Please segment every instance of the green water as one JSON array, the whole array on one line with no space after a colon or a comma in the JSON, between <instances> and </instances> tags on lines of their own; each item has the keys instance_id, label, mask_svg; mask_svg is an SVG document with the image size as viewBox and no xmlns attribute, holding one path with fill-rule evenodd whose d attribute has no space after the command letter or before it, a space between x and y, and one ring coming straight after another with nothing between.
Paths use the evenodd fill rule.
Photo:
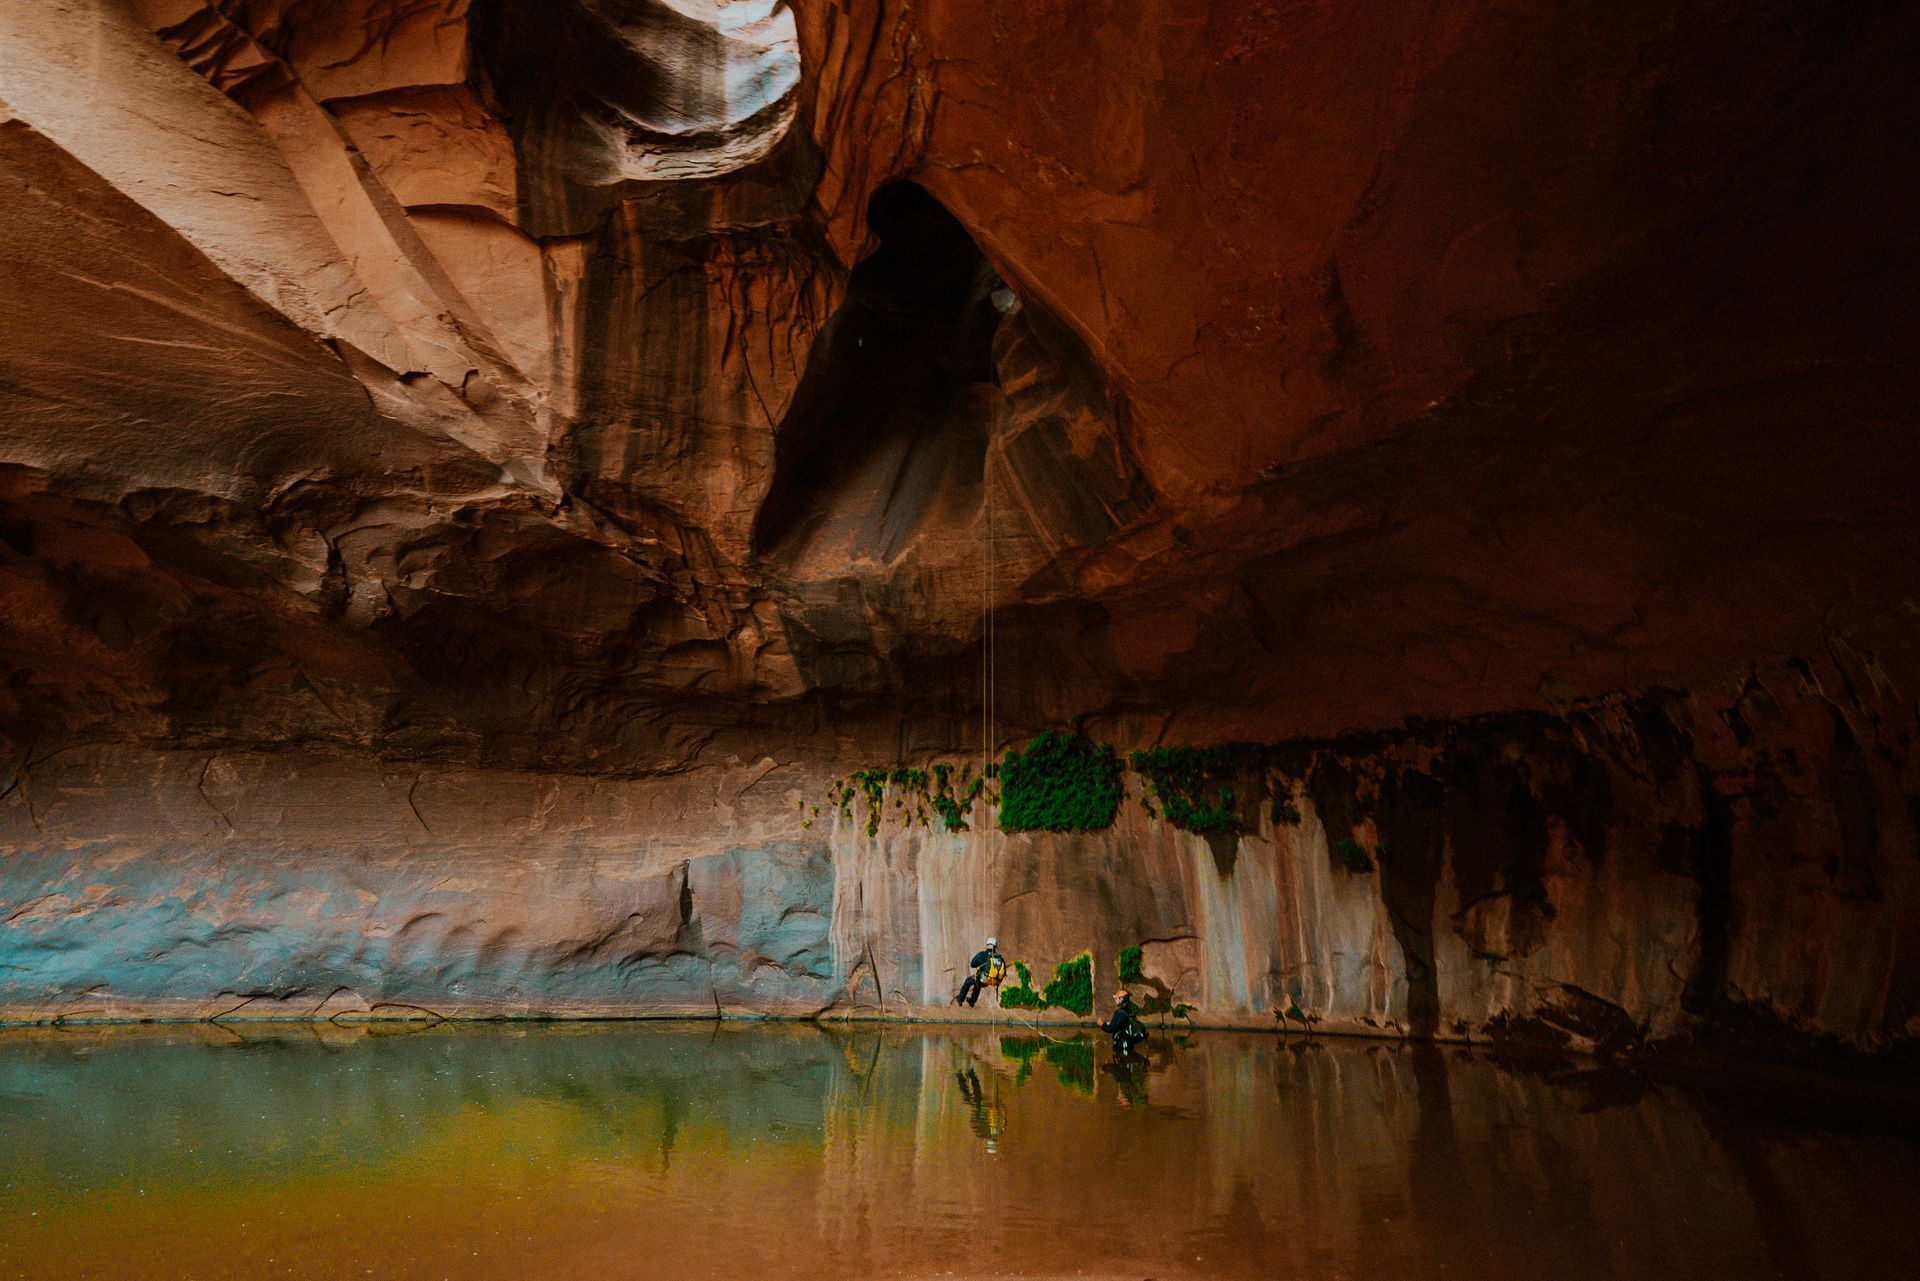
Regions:
<instances>
[{"instance_id":1,"label":"green water","mask_svg":"<svg viewBox=\"0 0 1920 1281\"><path fill-rule=\"evenodd\" d=\"M1102 1041L1019 1030L631 1024L374 1030L240 1027L44 1030L0 1034L0 1278L513 1278L810 1276L1443 1277L1920 1277L1920 1245L1910 1221L1920 1200L1920 1146L1868 1123L1783 1122L1754 1101L1564 1065L1518 1069L1455 1050L1223 1034L1153 1039L1146 1065L1117 1071Z\"/></svg>"}]
</instances>

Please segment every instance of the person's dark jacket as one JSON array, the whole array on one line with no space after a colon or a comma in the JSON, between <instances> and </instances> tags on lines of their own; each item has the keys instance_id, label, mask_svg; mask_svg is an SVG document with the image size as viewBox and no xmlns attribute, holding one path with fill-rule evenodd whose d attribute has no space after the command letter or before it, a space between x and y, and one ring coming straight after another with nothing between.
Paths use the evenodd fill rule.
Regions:
<instances>
[{"instance_id":1,"label":"person's dark jacket","mask_svg":"<svg viewBox=\"0 0 1920 1281\"><path fill-rule=\"evenodd\" d=\"M1130 998L1119 1003L1108 1020L1101 1025L1101 1030L1110 1035L1117 1036L1133 1027L1137 1011Z\"/></svg>"},{"instance_id":2,"label":"person's dark jacket","mask_svg":"<svg viewBox=\"0 0 1920 1281\"><path fill-rule=\"evenodd\" d=\"M990 957L995 954L996 949L988 949L977 953L971 958L970 966L976 973L987 965Z\"/></svg>"}]
</instances>

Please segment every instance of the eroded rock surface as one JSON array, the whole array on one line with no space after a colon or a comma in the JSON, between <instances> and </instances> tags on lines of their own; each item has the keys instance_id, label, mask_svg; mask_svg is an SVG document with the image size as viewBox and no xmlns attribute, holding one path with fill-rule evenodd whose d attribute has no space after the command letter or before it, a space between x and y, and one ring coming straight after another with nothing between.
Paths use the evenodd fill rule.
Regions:
<instances>
[{"instance_id":1,"label":"eroded rock surface","mask_svg":"<svg viewBox=\"0 0 1920 1281\"><path fill-rule=\"evenodd\" d=\"M0 870L0 1003L9 1015L334 1009L923 1012L938 1007L978 934L994 930L1037 967L1144 944L1149 974L1210 1019L1623 1043L1768 1029L1880 1048L1916 1035L1917 689L1912 185L1893 162L1920 134L1900 57L1915 29L1902 7L1794 3L1125 7L674 0L47 0L0 14ZM1243 739L1290 746L1300 817L1208 843L1129 802L1111 832L1074 836L952 834L808 813L832 777L861 766L973 758L1068 722L1127 748ZM1340 842L1386 852L1370 874L1340 868Z\"/></svg>"}]
</instances>

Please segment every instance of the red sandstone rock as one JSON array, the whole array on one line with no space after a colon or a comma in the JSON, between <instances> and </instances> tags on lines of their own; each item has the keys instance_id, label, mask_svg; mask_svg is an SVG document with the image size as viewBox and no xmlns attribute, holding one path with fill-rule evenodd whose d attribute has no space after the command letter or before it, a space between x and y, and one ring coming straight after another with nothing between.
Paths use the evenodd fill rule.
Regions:
<instances>
[{"instance_id":1,"label":"red sandstone rock","mask_svg":"<svg viewBox=\"0 0 1920 1281\"><path fill-rule=\"evenodd\" d=\"M470 802L513 836L487 866L558 860L551 883L477 877L442 909L434 966L391 965L409 998L462 1006L929 1007L980 929L1020 930L1037 962L1146 939L1212 1018L1256 1020L1323 984L1328 1022L1415 1024L1416 969L1432 965L1440 1032L1544 1012L1590 1040L1595 1000L1664 1035L1722 1001L1876 1046L1913 1035L1915 566L1912 201L1892 158L1916 135L1900 59L1909 18L1788 4L1143 6L557 3L50 0L0 17L0 504L0 754L9 764L0 884L33 889L35 929L111 902L131 848L152 852L151 902L227 848L311 862L340 926L267 987L306 991L349 969L341 941L396 927L422 868L458 864L468 839L408 829L406 856L357 881L338 870L387 838L345 835L334 804L382 769L651 793L650 776L724 777L696 800L595 822L591 856L518 802ZM1560 914L1535 922L1457 879L1479 856L1444 841L1420 877L1388 866L1375 888L1330 878L1320 823L1245 838L1230 876L1197 839L1134 815L1110 838L864 838L797 827L789 801L850 767L968 752L1077 719L1125 745L1322 736L1516 712L1556 716L1616 781L1605 861L1556 828L1540 876ZM285 793L328 821L178 819L176 774L312 755ZM1686 771L1635 773L1640 729L1589 742L1586 708L1634 706L1676 690ZM708 885L725 905L678 922L579 890L639 847L638 903ZM825 874L832 908L805 940L765 925L752 893L816 895ZM434 990L476 948L540 977ZM602 981L623 955L672 972L644 997ZM85 822L39 802L92 788L122 799ZM222 994L155 979L149 999L199 1009ZM90 781L53 781L51 760L98 751ZM742 967L725 994L688 976L721 956ZM754 979L755 930L774 930L777 977ZM66 1008L89 983L48 973L46 1008ZM1433 814L1474 810L1448 774ZM778 760L777 798L737 778ZM1352 747L1384 779L1406 761Z\"/></svg>"}]
</instances>

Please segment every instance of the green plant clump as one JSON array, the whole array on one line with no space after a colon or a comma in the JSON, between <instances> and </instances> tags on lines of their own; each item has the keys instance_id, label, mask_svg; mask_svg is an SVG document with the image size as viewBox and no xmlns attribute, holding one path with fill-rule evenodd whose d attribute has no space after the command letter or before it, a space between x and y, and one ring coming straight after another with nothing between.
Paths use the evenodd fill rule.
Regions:
<instances>
[{"instance_id":1,"label":"green plant clump","mask_svg":"<svg viewBox=\"0 0 1920 1281\"><path fill-rule=\"evenodd\" d=\"M1202 835L1234 835L1246 830L1247 825L1239 813L1233 782L1243 774L1265 774L1270 766L1268 747L1253 743L1230 743L1206 748L1157 748L1131 752L1129 759L1134 768L1146 777L1163 816L1177 827Z\"/></svg>"},{"instance_id":2,"label":"green plant clump","mask_svg":"<svg viewBox=\"0 0 1920 1281\"><path fill-rule=\"evenodd\" d=\"M1041 994L1032 987L1032 971L1023 961L1010 961L1009 966L1018 982L1010 985L1003 985L999 993L999 1005L1003 1008L1037 1010L1045 1008L1045 1002Z\"/></svg>"},{"instance_id":3,"label":"green plant clump","mask_svg":"<svg viewBox=\"0 0 1920 1281\"><path fill-rule=\"evenodd\" d=\"M1321 1020L1320 1015L1302 1010L1296 999L1289 997L1288 1009L1282 1013L1276 1011L1276 1018L1283 1030L1287 1022L1295 1022L1310 1033Z\"/></svg>"},{"instance_id":4,"label":"green plant clump","mask_svg":"<svg viewBox=\"0 0 1920 1281\"><path fill-rule=\"evenodd\" d=\"M1093 1005L1091 955L1085 951L1077 956L1055 967L1054 974L1041 994L1046 1006L1061 1008L1083 1017L1092 1013Z\"/></svg>"},{"instance_id":5,"label":"green plant clump","mask_svg":"<svg viewBox=\"0 0 1920 1281\"><path fill-rule=\"evenodd\" d=\"M1117 971L1120 983L1124 985L1141 983L1145 981L1143 965L1143 948L1137 945L1122 949L1118 956Z\"/></svg>"},{"instance_id":6,"label":"green plant clump","mask_svg":"<svg viewBox=\"0 0 1920 1281\"><path fill-rule=\"evenodd\" d=\"M1039 735L1025 750L1008 750L1000 766L1001 804L999 821L1002 831L1084 832L1102 830L1112 825L1121 798L1120 763L1112 748L1077 734L1048 734Z\"/></svg>"},{"instance_id":7,"label":"green plant clump","mask_svg":"<svg viewBox=\"0 0 1920 1281\"><path fill-rule=\"evenodd\" d=\"M925 828L937 814L947 832L968 831L967 814L974 800L985 790L985 777L974 777L969 764L956 775L951 764L936 764L930 770L908 767L862 769L830 782L826 799L846 820L851 818L855 798L864 801L864 830L869 838L876 836L890 798L901 820ZM811 815L807 815L803 826L811 826Z\"/></svg>"},{"instance_id":8,"label":"green plant clump","mask_svg":"<svg viewBox=\"0 0 1920 1281\"><path fill-rule=\"evenodd\" d=\"M1352 874L1366 874L1374 871L1374 865L1365 848L1357 841L1350 837L1335 842L1330 848L1330 858L1336 868Z\"/></svg>"},{"instance_id":9,"label":"green plant clump","mask_svg":"<svg viewBox=\"0 0 1920 1281\"><path fill-rule=\"evenodd\" d=\"M985 777L971 777L971 765L966 766L959 778L956 792L952 766L945 764L936 764L932 771L934 786L929 795L930 804L942 819L944 831L957 832L969 830L967 814L973 802L985 789Z\"/></svg>"}]
</instances>

